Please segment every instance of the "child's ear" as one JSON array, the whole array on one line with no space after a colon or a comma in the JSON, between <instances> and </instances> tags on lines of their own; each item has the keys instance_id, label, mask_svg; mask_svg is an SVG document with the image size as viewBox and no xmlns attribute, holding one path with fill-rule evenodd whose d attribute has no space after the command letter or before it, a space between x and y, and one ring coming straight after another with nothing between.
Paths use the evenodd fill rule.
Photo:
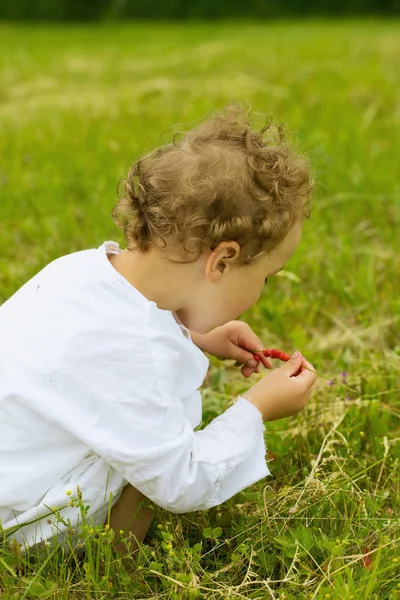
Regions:
<instances>
[{"instance_id":1,"label":"child's ear","mask_svg":"<svg viewBox=\"0 0 400 600\"><path fill-rule=\"evenodd\" d=\"M205 273L207 278L212 282L217 282L220 278L230 267L232 265L236 263L240 255L240 247L238 243L234 241L228 241L226 242L221 242L215 249L211 251L207 260Z\"/></svg>"}]
</instances>

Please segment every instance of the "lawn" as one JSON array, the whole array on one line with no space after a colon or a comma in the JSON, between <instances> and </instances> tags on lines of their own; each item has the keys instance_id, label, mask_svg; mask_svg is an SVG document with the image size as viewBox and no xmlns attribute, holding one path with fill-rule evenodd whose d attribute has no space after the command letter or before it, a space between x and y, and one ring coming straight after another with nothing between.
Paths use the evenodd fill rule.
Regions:
<instances>
[{"instance_id":1,"label":"lawn","mask_svg":"<svg viewBox=\"0 0 400 600\"><path fill-rule=\"evenodd\" d=\"M148 544L143 546L135 565L110 553L109 531L85 530L86 556L80 559L49 548L39 556L22 557L0 540L0 600L42 598L79 600L114 598L193 599L395 599L400 598L400 330L400 191L399 170L400 118L400 23L372 21L331 22L307 21L249 24L125 24L121 26L0 26L0 304L51 259L77 250L98 246L106 239L123 240L110 217L118 183L136 156L170 139L173 133L230 100L248 100L256 110L286 123L298 145L310 156L316 176L315 209L304 229L302 245L279 277L273 278L259 303L244 316L268 346L277 346L288 352L299 348L322 374L348 386L330 385L322 376L307 409L299 416L265 425L272 476L209 512L174 515L158 510ZM204 424L222 412L247 385L235 368L214 359L204 386Z\"/></svg>"}]
</instances>

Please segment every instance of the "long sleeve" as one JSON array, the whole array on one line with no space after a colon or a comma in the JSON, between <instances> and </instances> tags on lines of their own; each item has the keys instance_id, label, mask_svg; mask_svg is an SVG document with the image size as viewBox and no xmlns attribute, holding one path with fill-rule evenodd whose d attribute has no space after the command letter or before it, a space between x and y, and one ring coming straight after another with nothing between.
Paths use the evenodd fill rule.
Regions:
<instances>
[{"instance_id":1,"label":"long sleeve","mask_svg":"<svg viewBox=\"0 0 400 600\"><path fill-rule=\"evenodd\" d=\"M90 346L83 340L74 342L75 354L71 367L52 374L52 385L58 389L57 412L70 431L155 503L172 512L186 512L205 509L223 502L241 490L270 474L265 462L264 429L260 412L245 399L239 398L231 407L202 430L196 432L185 413L185 401L181 394L190 391L186 401L201 403L200 394L186 382L188 388L182 391L183 370L188 378L187 362L197 360L190 341L178 339L167 330L146 339L136 336L136 342L131 347L129 360L120 346L125 346L124 339L119 337L114 346L109 336L107 354L94 356L92 351L85 361L85 348ZM65 400L65 414L62 413L62 390L68 390ZM81 399L79 403L71 402L72 397ZM91 332L92 347L95 338ZM96 373L96 386L92 385ZM182 342L184 351L179 347Z\"/></svg>"},{"instance_id":2,"label":"long sleeve","mask_svg":"<svg viewBox=\"0 0 400 600\"><path fill-rule=\"evenodd\" d=\"M269 474L265 461L264 430L260 412L242 397L203 430L196 430L201 421L201 399L199 390L207 371L208 361L201 351L186 337L170 312L162 310L145 298L114 270L107 258L108 244L98 249L80 252L58 259L46 267L0 307L0 458L0 518L7 527L46 516L49 506L65 506L66 490L79 488L95 513L107 504L110 491L115 498L127 480L157 504L173 512L201 510L221 503L239 491ZM44 522L39 533L33 526L23 532L28 543L51 536L51 527Z\"/></svg>"},{"instance_id":3,"label":"long sleeve","mask_svg":"<svg viewBox=\"0 0 400 600\"><path fill-rule=\"evenodd\" d=\"M124 478L162 508L176 513L207 509L223 502L241 490L268 475L269 471L265 462L264 429L259 412L246 400L239 398L235 404L203 430L195 432L187 421L182 423L183 430L180 435L172 436L162 435L156 424L149 433L146 448L140 448L134 444L129 447L124 446L122 438L111 446L102 443L97 449L102 458L123 474ZM161 439L156 440L158 432Z\"/></svg>"}]
</instances>

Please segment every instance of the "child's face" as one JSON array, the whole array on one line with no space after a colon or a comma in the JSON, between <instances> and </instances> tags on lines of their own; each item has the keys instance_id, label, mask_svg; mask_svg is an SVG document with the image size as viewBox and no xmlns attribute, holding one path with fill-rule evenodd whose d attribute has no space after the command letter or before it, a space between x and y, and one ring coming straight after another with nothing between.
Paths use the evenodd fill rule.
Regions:
<instances>
[{"instance_id":1,"label":"child's face","mask_svg":"<svg viewBox=\"0 0 400 600\"><path fill-rule=\"evenodd\" d=\"M214 251L210 252L201 259L205 262L203 276L192 296L191 306L181 311L177 311L178 317L188 328L198 333L205 333L236 318L248 309L259 299L267 278L274 275L283 268L285 264L297 248L301 238L301 224L299 221L289 232L279 245L268 254L247 265L237 265L235 260L240 249L236 242L223 242Z\"/></svg>"}]
</instances>

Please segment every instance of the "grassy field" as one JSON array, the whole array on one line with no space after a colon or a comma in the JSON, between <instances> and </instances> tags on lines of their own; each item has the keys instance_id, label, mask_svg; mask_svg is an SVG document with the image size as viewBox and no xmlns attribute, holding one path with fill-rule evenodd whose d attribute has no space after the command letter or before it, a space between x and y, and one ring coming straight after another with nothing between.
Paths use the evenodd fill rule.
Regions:
<instances>
[{"instance_id":1,"label":"grassy field","mask_svg":"<svg viewBox=\"0 0 400 600\"><path fill-rule=\"evenodd\" d=\"M103 27L0 27L0 304L49 261L63 254L99 245L108 238L123 241L109 215L116 200L116 185L137 155L170 138L173 131L231 100L249 100L254 109L286 123L312 161L317 181L315 208L298 251L280 277L273 278L260 303L245 316L268 346L302 350L320 373L346 384L353 392L320 378L308 407L301 415L265 426L273 476L207 513L172 515L158 510L148 545L143 546L135 566L111 554L108 531L86 531L87 556L78 561L58 550L27 559L0 541L0 600L42 598L61 599L149 598L170 600L199 598L216 599L400 599L400 330L400 182L399 178L400 110L400 22L310 22L297 23L172 25L144 24ZM223 411L246 385L233 366L213 360L204 388L204 423Z\"/></svg>"}]
</instances>

